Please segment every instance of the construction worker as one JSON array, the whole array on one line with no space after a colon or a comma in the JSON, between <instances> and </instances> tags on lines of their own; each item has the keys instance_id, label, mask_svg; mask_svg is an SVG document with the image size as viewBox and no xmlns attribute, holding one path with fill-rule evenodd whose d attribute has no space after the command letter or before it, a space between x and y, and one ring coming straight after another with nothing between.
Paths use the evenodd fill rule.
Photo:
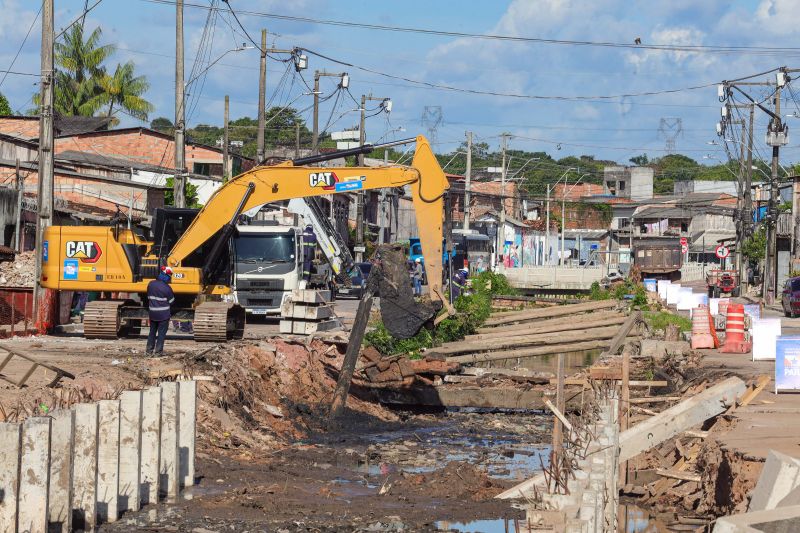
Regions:
<instances>
[{"instance_id":1,"label":"construction worker","mask_svg":"<svg viewBox=\"0 0 800 533\"><path fill-rule=\"evenodd\" d=\"M305 228L304 232L302 234L303 256L303 279L306 283L310 281L312 263L315 257L315 252L317 241L312 225L308 224Z\"/></svg>"},{"instance_id":2,"label":"construction worker","mask_svg":"<svg viewBox=\"0 0 800 533\"><path fill-rule=\"evenodd\" d=\"M451 282L451 293L454 301L459 297L466 286L466 282L468 275L468 271L463 268L457 271L453 276Z\"/></svg>"},{"instance_id":3,"label":"construction worker","mask_svg":"<svg viewBox=\"0 0 800 533\"><path fill-rule=\"evenodd\" d=\"M424 274L422 263L420 258L416 258L415 261L412 272L412 276L414 292L414 296L421 296L422 292L422 285Z\"/></svg>"},{"instance_id":4,"label":"construction worker","mask_svg":"<svg viewBox=\"0 0 800 533\"><path fill-rule=\"evenodd\" d=\"M169 266L162 266L157 278L148 284L147 293L150 327L145 354L149 356L163 356L163 348L166 334L169 327L169 320L171 316L171 306L175 300L174 293L170 286L173 272Z\"/></svg>"}]
</instances>

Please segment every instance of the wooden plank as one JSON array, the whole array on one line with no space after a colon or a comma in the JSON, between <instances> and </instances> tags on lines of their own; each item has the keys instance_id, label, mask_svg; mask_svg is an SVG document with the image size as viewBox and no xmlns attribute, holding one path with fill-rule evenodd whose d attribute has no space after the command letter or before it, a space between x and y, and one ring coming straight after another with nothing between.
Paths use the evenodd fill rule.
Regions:
<instances>
[{"instance_id":1,"label":"wooden plank","mask_svg":"<svg viewBox=\"0 0 800 533\"><path fill-rule=\"evenodd\" d=\"M626 338L632 331L635 325L643 321L641 311L634 311L619 329L618 334L613 337L609 347L604 354L608 355L616 355Z\"/></svg>"},{"instance_id":2,"label":"wooden plank","mask_svg":"<svg viewBox=\"0 0 800 533\"><path fill-rule=\"evenodd\" d=\"M728 409L727 414L731 413L737 408L746 406L753 401L756 397L770 382L772 378L768 375L761 375L753 385L748 390L737 404L733 405Z\"/></svg>"},{"instance_id":3,"label":"wooden plank","mask_svg":"<svg viewBox=\"0 0 800 533\"><path fill-rule=\"evenodd\" d=\"M655 397L633 398L629 400L630 405L631 404L661 403L664 402L677 401L681 400L681 396L659 396Z\"/></svg>"},{"instance_id":4,"label":"wooden plank","mask_svg":"<svg viewBox=\"0 0 800 533\"><path fill-rule=\"evenodd\" d=\"M544 333L567 332L578 329L588 329L623 324L628 318L622 315L618 315L605 318L593 320L579 321L572 317L559 322L561 323L549 325L545 324L541 325L524 325L518 329L492 332L465 336L464 340L471 341L492 339L525 336ZM587 315L587 318L593 318L592 315ZM446 343L446 345L454 343Z\"/></svg>"},{"instance_id":5,"label":"wooden plank","mask_svg":"<svg viewBox=\"0 0 800 533\"><path fill-rule=\"evenodd\" d=\"M620 433L619 440L620 451L619 460L625 461L646 450L651 448L691 427L725 411L726 405L734 402L737 396L741 396L746 390L745 384L740 378L731 377L678 404L647 420L640 423L625 431Z\"/></svg>"},{"instance_id":6,"label":"wooden plank","mask_svg":"<svg viewBox=\"0 0 800 533\"><path fill-rule=\"evenodd\" d=\"M478 387L443 385L438 387L424 386L416 386L400 388L390 388L374 389L375 393L381 403L392 405L411 405L444 408L460 407L465 408L511 409L520 410L541 410L545 408L543 391L534 389L528 390L523 390L507 387ZM567 398L565 410L572 410L579 409L581 405L579 393Z\"/></svg>"},{"instance_id":7,"label":"wooden plank","mask_svg":"<svg viewBox=\"0 0 800 533\"><path fill-rule=\"evenodd\" d=\"M557 410L563 410L564 397L565 363L565 357L563 353L559 353L557 367L557 383L556 396ZM553 442L553 450L557 453L561 453L563 446L563 432L562 427L564 424L560 418L556 415L554 422L554 426L552 438Z\"/></svg>"},{"instance_id":8,"label":"wooden plank","mask_svg":"<svg viewBox=\"0 0 800 533\"><path fill-rule=\"evenodd\" d=\"M568 431L573 431L573 428L571 424L566 418L562 412L555 406L552 403L549 399L544 399L544 405L550 409L553 413Z\"/></svg>"},{"instance_id":9,"label":"wooden plank","mask_svg":"<svg viewBox=\"0 0 800 533\"><path fill-rule=\"evenodd\" d=\"M428 353L433 353L447 355L485 351L495 351L507 348L515 348L527 346L540 345L563 344L565 339L565 333L554 333L542 335L534 335L527 337L516 337L508 338L456 343L450 346L436 347L430 349ZM611 339L617 335L618 327L604 327L593 329L583 329L571 331L569 337L579 338L585 341L591 341L607 339Z\"/></svg>"},{"instance_id":10,"label":"wooden plank","mask_svg":"<svg viewBox=\"0 0 800 533\"><path fill-rule=\"evenodd\" d=\"M489 353L479 353L448 357L447 360L462 363L471 363L487 361L494 361L521 358L526 357L583 351L598 349L602 348L608 345L608 340L593 341L545 346L514 350L500 351Z\"/></svg>"},{"instance_id":11,"label":"wooden plank","mask_svg":"<svg viewBox=\"0 0 800 533\"><path fill-rule=\"evenodd\" d=\"M591 311L576 313L571 315L551 318L549 319L536 319L534 323L526 322L503 326L489 327L481 327L476 330L476 334L484 335L493 334L504 332L512 332L523 331L532 327L537 327L552 326L560 324L574 324L581 321L588 320L599 320L617 317L624 317L625 315L615 310L609 311Z\"/></svg>"},{"instance_id":12,"label":"wooden plank","mask_svg":"<svg viewBox=\"0 0 800 533\"><path fill-rule=\"evenodd\" d=\"M682 480L684 481L701 482L702 478L699 474L689 473L674 470L656 469L655 472L660 476L672 479Z\"/></svg>"},{"instance_id":13,"label":"wooden plank","mask_svg":"<svg viewBox=\"0 0 800 533\"><path fill-rule=\"evenodd\" d=\"M367 325L373 301L373 293L369 291L361 297L350 334L350 339L338 378L329 414L328 425L329 429L335 427L336 420L344 410L353 375L358 358L360 349Z\"/></svg>"},{"instance_id":14,"label":"wooden plank","mask_svg":"<svg viewBox=\"0 0 800 533\"><path fill-rule=\"evenodd\" d=\"M491 326L505 324L527 320L531 320L550 317L570 315L579 312L592 310L613 308L618 304L617 300L605 300L601 301L591 301L583 303L521 311L511 314L503 316L490 317L484 325Z\"/></svg>"}]
</instances>

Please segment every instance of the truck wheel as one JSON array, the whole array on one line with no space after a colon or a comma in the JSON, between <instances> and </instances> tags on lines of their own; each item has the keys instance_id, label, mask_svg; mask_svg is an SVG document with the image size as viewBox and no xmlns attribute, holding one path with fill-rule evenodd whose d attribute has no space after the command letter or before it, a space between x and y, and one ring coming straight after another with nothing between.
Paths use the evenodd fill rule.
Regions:
<instances>
[{"instance_id":1,"label":"truck wheel","mask_svg":"<svg viewBox=\"0 0 800 533\"><path fill-rule=\"evenodd\" d=\"M707 294L708 292L708 298L713 298L713 287L708 287Z\"/></svg>"}]
</instances>

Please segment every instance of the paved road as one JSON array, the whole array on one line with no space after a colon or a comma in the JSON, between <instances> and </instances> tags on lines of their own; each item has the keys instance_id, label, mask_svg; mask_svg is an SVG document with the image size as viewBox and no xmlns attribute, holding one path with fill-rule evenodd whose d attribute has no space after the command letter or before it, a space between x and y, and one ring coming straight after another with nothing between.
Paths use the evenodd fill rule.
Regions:
<instances>
[{"instance_id":1,"label":"paved road","mask_svg":"<svg viewBox=\"0 0 800 533\"><path fill-rule=\"evenodd\" d=\"M279 334L279 318L270 318L248 315L248 319L245 331L245 338L261 337L268 335L275 335ZM333 304L335 312L343 322L348 331L352 324L360 300L353 298L342 299L338 298ZM377 308L374 303L373 308Z\"/></svg>"}]
</instances>

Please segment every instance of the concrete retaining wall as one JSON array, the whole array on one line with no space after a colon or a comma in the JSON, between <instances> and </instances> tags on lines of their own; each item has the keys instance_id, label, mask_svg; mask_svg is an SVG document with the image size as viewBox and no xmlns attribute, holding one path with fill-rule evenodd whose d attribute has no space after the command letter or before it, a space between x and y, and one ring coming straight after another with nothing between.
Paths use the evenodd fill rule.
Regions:
<instances>
[{"instance_id":1,"label":"concrete retaining wall","mask_svg":"<svg viewBox=\"0 0 800 533\"><path fill-rule=\"evenodd\" d=\"M78 404L67 410L52 412L50 416L30 418L21 423L0 423L0 531L5 533L85 530L93 531L98 524L116 521L123 511L138 511L144 504L156 502L158 493L173 501L181 488L194 485L196 381L183 381L163 384L140 391L127 391L117 400L105 400L95 404Z\"/></svg>"}]
</instances>

